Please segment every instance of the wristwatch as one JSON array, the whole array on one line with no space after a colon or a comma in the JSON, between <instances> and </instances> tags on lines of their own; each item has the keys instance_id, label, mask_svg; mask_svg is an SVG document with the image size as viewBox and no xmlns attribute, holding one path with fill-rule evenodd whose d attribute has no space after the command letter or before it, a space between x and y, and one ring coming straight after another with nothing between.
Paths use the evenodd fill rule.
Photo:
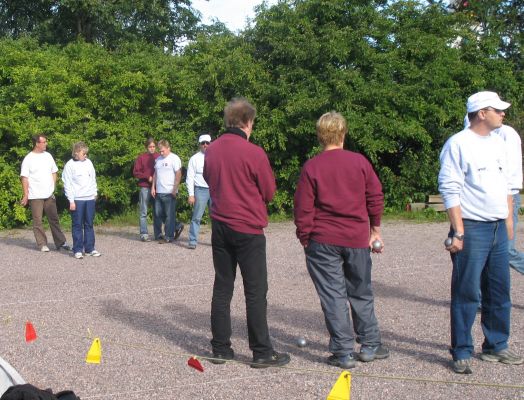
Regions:
<instances>
[{"instance_id":1,"label":"wristwatch","mask_svg":"<svg viewBox=\"0 0 524 400\"><path fill-rule=\"evenodd\" d=\"M457 240L462 241L464 238L464 234L462 233L455 232L453 236L453 237L459 239Z\"/></svg>"}]
</instances>

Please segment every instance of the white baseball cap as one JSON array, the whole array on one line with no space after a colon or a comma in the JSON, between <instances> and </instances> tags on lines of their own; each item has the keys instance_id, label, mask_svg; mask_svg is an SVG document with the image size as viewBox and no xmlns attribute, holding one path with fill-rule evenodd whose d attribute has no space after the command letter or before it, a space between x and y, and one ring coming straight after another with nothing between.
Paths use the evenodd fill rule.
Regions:
<instances>
[{"instance_id":1,"label":"white baseball cap","mask_svg":"<svg viewBox=\"0 0 524 400\"><path fill-rule=\"evenodd\" d=\"M467 112L470 113L475 112L488 107L491 107L498 110L505 110L510 107L511 104L503 101L500 99L497 93L488 91L484 91L473 94L469 97L467 101Z\"/></svg>"},{"instance_id":2,"label":"white baseball cap","mask_svg":"<svg viewBox=\"0 0 524 400\"><path fill-rule=\"evenodd\" d=\"M211 142L211 136L208 134L202 134L204 135L200 135L198 141L199 143L206 142Z\"/></svg>"}]
</instances>

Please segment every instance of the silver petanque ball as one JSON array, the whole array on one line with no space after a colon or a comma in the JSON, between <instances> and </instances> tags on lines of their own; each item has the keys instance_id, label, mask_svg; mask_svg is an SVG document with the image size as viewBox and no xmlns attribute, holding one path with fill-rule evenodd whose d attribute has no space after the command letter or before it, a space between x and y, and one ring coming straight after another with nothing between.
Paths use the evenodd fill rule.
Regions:
<instances>
[{"instance_id":1,"label":"silver petanque ball","mask_svg":"<svg viewBox=\"0 0 524 400\"><path fill-rule=\"evenodd\" d=\"M452 240L453 242L452 238L448 237L444 242L445 247L448 247L452 245Z\"/></svg>"},{"instance_id":2,"label":"silver petanque ball","mask_svg":"<svg viewBox=\"0 0 524 400\"><path fill-rule=\"evenodd\" d=\"M296 343L298 347L302 348L306 346L307 345L307 341L306 341L305 337L301 336L297 338L297 342Z\"/></svg>"},{"instance_id":3,"label":"silver petanque ball","mask_svg":"<svg viewBox=\"0 0 524 400\"><path fill-rule=\"evenodd\" d=\"M381 242L378 240L376 240L372 242L372 249L376 251L380 251L382 248L383 247Z\"/></svg>"}]
</instances>

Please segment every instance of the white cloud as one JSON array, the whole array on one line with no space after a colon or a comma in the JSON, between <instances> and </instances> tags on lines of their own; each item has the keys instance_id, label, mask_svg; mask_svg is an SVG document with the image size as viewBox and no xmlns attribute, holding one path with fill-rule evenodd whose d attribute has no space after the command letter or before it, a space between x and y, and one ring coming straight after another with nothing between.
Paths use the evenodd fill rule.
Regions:
<instances>
[{"instance_id":1,"label":"white cloud","mask_svg":"<svg viewBox=\"0 0 524 400\"><path fill-rule=\"evenodd\" d=\"M262 0L211 0L207 1L203 0L192 0L192 7L198 10L202 13L202 23L210 23L214 17L224 23L230 30L236 32L243 29L245 26L248 18L253 19L255 15L254 8L257 5L262 3ZM275 4L278 0L268 0L266 4L270 5Z\"/></svg>"}]
</instances>

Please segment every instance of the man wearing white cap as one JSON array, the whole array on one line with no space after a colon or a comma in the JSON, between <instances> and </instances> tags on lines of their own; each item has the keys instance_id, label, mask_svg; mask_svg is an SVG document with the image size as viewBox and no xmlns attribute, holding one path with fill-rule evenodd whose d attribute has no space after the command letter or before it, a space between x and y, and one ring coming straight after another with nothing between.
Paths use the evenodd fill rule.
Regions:
<instances>
[{"instance_id":1,"label":"man wearing white cap","mask_svg":"<svg viewBox=\"0 0 524 400\"><path fill-rule=\"evenodd\" d=\"M513 207L512 211L513 215L513 239L508 241L509 259L509 263L511 267L520 273L524 275L524 252L518 251L515 246L519 211L521 207L520 191L522 188L523 179L522 162L522 153L521 140L520 136L515 129L508 125L503 124L500 128L495 129L493 133L499 135L505 142L508 167L509 174L512 187ZM468 128L470 125L467 114L464 120L464 127Z\"/></svg>"},{"instance_id":2,"label":"man wearing white cap","mask_svg":"<svg viewBox=\"0 0 524 400\"><path fill-rule=\"evenodd\" d=\"M189 240L188 249L196 249L200 227L201 219L205 211L206 205L210 207L211 203L208 185L203 177L204 163L205 153L211 142L211 136L208 134L201 134L199 138L200 151L192 156L189 161L186 178L186 183L188 191L188 203L193 206L193 210L189 233Z\"/></svg>"},{"instance_id":3,"label":"man wearing white cap","mask_svg":"<svg viewBox=\"0 0 524 400\"><path fill-rule=\"evenodd\" d=\"M522 364L524 359L508 348L511 309L508 240L513 237L512 206L512 185L508 167L504 141L492 131L501 127L506 109L511 105L501 100L496 93L483 91L470 96L467 102L467 110L470 126L448 139L440 155L439 189L451 223L450 236L453 242L445 248L450 252L453 265L451 288L451 352L453 359L453 370L458 373L470 374L474 348L471 332L477 309L480 286L482 298L481 324L485 338L480 357L483 361L500 362L507 364Z\"/></svg>"}]
</instances>

